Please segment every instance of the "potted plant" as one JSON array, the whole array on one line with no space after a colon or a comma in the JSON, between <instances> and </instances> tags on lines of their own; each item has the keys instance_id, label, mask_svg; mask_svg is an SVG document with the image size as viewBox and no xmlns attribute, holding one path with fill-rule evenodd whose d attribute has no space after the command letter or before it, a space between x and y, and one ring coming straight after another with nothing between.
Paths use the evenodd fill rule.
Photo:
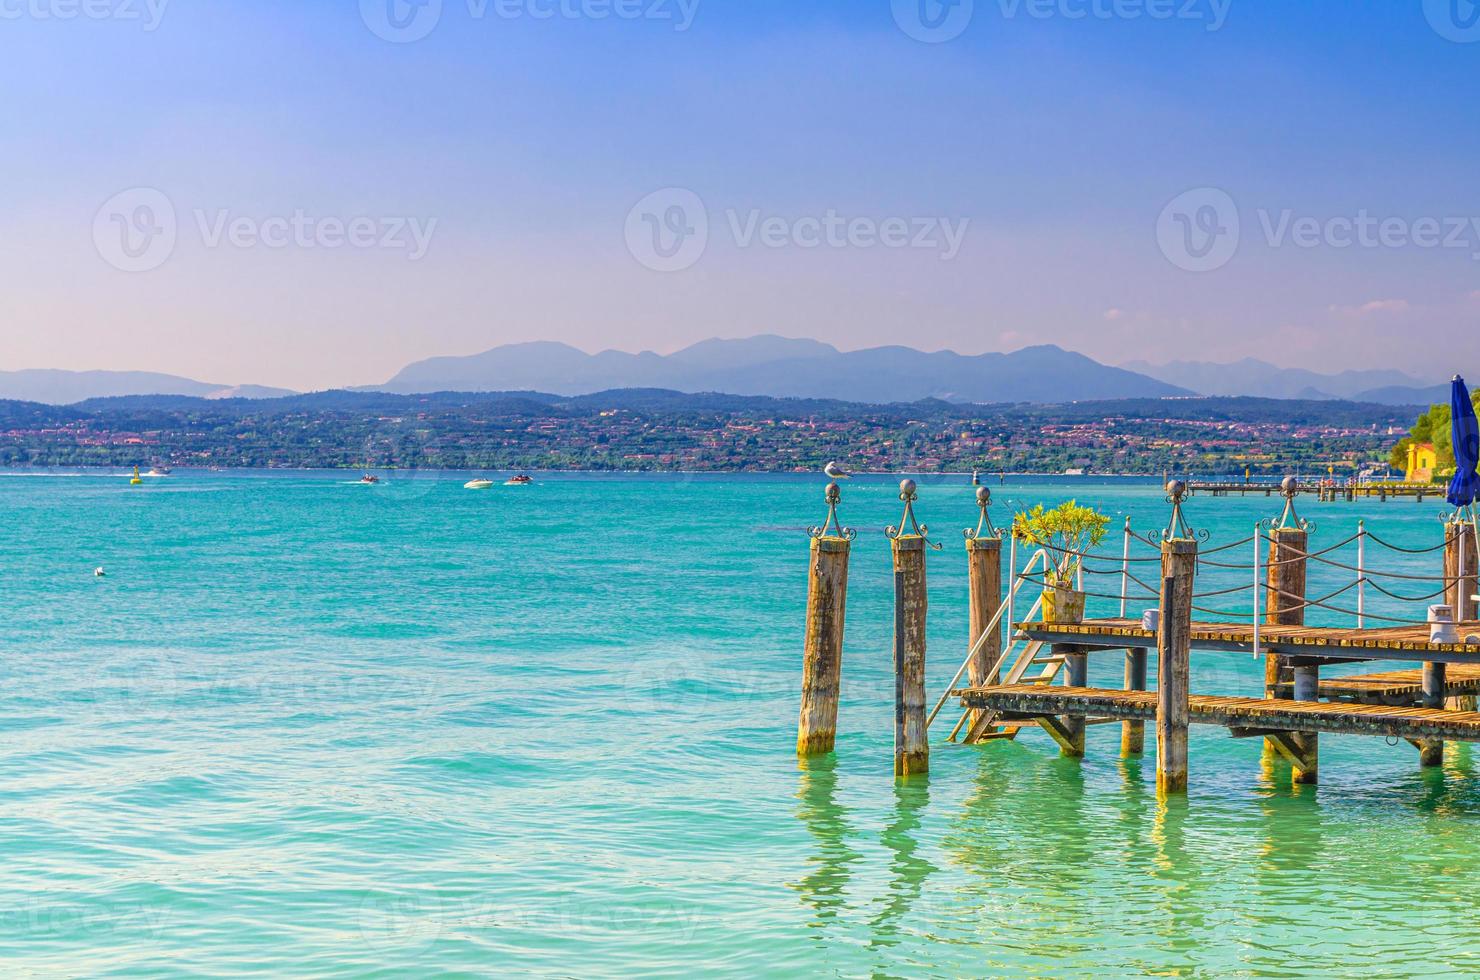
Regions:
<instances>
[{"instance_id":1,"label":"potted plant","mask_svg":"<svg viewBox=\"0 0 1480 980\"><path fill-rule=\"evenodd\" d=\"M1083 554L1103 541L1110 525L1110 518L1090 507L1080 507L1074 499L1050 509L1038 504L1030 511L1016 513L1011 531L1018 540L1045 548L1050 565L1045 573L1043 599L1043 621L1052 624L1076 624L1083 621L1086 594L1075 587L1082 566Z\"/></svg>"}]
</instances>

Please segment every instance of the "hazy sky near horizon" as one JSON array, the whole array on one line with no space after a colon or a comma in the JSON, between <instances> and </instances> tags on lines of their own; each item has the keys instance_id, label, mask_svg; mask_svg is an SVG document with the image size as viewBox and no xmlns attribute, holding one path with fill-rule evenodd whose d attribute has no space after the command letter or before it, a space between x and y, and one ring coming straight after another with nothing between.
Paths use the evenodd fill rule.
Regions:
<instances>
[{"instance_id":1,"label":"hazy sky near horizon","mask_svg":"<svg viewBox=\"0 0 1480 980\"><path fill-rule=\"evenodd\" d=\"M0 108L0 309L6 341L0 366L161 370L211 381L310 388L382 382L411 360L530 340L667 352L707 337L769 333L815 337L847 349L889 343L976 353L1053 342L1105 361L1257 358L1318 369L1397 367L1434 377L1480 368L1480 118L1473 83L1480 71L1480 10L1467 0L1301 4L1262 0L697 0L0 0L0 76L11 95Z\"/></svg>"}]
</instances>

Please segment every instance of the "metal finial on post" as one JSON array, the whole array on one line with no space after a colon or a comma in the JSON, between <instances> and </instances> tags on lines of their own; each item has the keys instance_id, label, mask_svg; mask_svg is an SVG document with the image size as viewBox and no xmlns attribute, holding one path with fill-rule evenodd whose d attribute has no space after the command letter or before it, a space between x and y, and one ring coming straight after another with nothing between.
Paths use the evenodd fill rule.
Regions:
<instances>
[{"instance_id":1,"label":"metal finial on post","mask_svg":"<svg viewBox=\"0 0 1480 980\"><path fill-rule=\"evenodd\" d=\"M1170 480L1166 485L1167 500L1172 504L1172 510L1167 528L1163 534L1165 540L1194 538L1194 533L1183 515L1182 504L1187 492L1187 486L1183 480Z\"/></svg>"},{"instance_id":2,"label":"metal finial on post","mask_svg":"<svg viewBox=\"0 0 1480 980\"><path fill-rule=\"evenodd\" d=\"M988 511L991 501L991 493L988 488L979 486L976 492L976 500L981 512L981 516L978 525L975 529L966 529L962 532L968 541L1002 537L1001 533L995 528L990 519Z\"/></svg>"},{"instance_id":3,"label":"metal finial on post","mask_svg":"<svg viewBox=\"0 0 1480 980\"><path fill-rule=\"evenodd\" d=\"M1292 528L1302 530L1310 530L1310 524L1305 519L1299 518L1295 511L1294 501L1299 492L1299 482L1294 476L1287 476L1281 481L1280 492L1285 501L1285 505L1282 513L1274 527L1278 529Z\"/></svg>"},{"instance_id":4,"label":"metal finial on post","mask_svg":"<svg viewBox=\"0 0 1480 980\"><path fill-rule=\"evenodd\" d=\"M852 541L856 535L855 529L842 526L837 515L837 507L841 498L841 491L837 482L830 482L825 491L825 498L828 505L827 518L821 527L810 527L808 533L813 538L835 537Z\"/></svg>"},{"instance_id":5,"label":"metal finial on post","mask_svg":"<svg viewBox=\"0 0 1480 980\"><path fill-rule=\"evenodd\" d=\"M918 497L916 481L907 478L901 481L899 497L905 504L904 512L898 525L886 527L886 536L892 539L907 535L927 537L928 527L917 523L913 510L913 503Z\"/></svg>"}]
</instances>

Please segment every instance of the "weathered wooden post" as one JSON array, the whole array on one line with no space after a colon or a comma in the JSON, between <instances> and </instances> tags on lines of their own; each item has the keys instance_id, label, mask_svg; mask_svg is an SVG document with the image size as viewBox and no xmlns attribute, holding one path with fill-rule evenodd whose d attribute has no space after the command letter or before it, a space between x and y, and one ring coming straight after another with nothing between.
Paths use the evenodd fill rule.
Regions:
<instances>
[{"instance_id":1,"label":"weathered wooden post","mask_svg":"<svg viewBox=\"0 0 1480 980\"><path fill-rule=\"evenodd\" d=\"M1444 690L1446 681L1446 664L1441 662L1430 662L1424 664L1422 675L1422 705L1426 708L1442 708L1445 704ZM1444 744L1442 740L1424 739L1418 741L1421 767L1436 767L1443 764Z\"/></svg>"},{"instance_id":2,"label":"weathered wooden post","mask_svg":"<svg viewBox=\"0 0 1480 980\"><path fill-rule=\"evenodd\" d=\"M1294 732L1288 737L1296 750L1292 779L1295 784L1315 784L1318 780L1319 747L1317 734ZM1297 701L1314 702L1319 701L1319 666L1312 662L1298 664L1292 668L1293 699Z\"/></svg>"},{"instance_id":3,"label":"weathered wooden post","mask_svg":"<svg viewBox=\"0 0 1480 980\"><path fill-rule=\"evenodd\" d=\"M1281 484L1281 493L1285 500L1285 509L1271 532L1267 564L1265 613L1264 621L1267 625L1299 626L1304 624L1307 566L1308 525L1295 514L1294 500L1298 492L1298 481L1293 477L1286 477ZM1294 673L1288 658L1271 653L1266 655L1265 698L1276 698L1280 696L1279 688L1294 684ZM1281 754L1274 741L1266 738L1264 749L1266 755Z\"/></svg>"},{"instance_id":4,"label":"weathered wooden post","mask_svg":"<svg viewBox=\"0 0 1480 980\"><path fill-rule=\"evenodd\" d=\"M1472 622L1477 618L1476 604L1472 598L1477 592L1477 551L1473 524L1459 520L1451 520L1445 524L1444 574L1446 591L1443 600L1453 608L1456 623ZM1443 706L1451 710L1472 711L1476 709L1476 697L1472 695L1458 695L1443 699Z\"/></svg>"},{"instance_id":5,"label":"weathered wooden post","mask_svg":"<svg viewBox=\"0 0 1480 980\"><path fill-rule=\"evenodd\" d=\"M1446 587L1445 602L1453 608L1456 623L1473 622L1476 617L1475 603L1472 598L1476 593L1477 584L1476 545L1473 526L1467 522L1455 520L1445 524L1444 574Z\"/></svg>"},{"instance_id":6,"label":"weathered wooden post","mask_svg":"<svg viewBox=\"0 0 1480 980\"><path fill-rule=\"evenodd\" d=\"M895 584L894 628L895 710L895 776L901 777L928 772L929 752L926 721L925 665L927 604L925 555L927 527L916 523L912 507L918 493L915 481L907 479L900 483L900 497L906 506L899 527L891 527L885 532L891 538Z\"/></svg>"},{"instance_id":7,"label":"weathered wooden post","mask_svg":"<svg viewBox=\"0 0 1480 980\"><path fill-rule=\"evenodd\" d=\"M1181 502L1185 494L1185 483L1173 480L1167 487L1173 506L1172 517L1162 543L1162 579L1158 636L1157 785L1160 794L1180 794L1187 790L1190 680L1191 614L1198 545L1181 514Z\"/></svg>"},{"instance_id":8,"label":"weathered wooden post","mask_svg":"<svg viewBox=\"0 0 1480 980\"><path fill-rule=\"evenodd\" d=\"M798 757L806 757L830 753L834 747L837 723L846 601L848 562L853 529L842 527L837 517L840 489L836 482L828 484L825 495L828 506L827 519L822 527L810 529L811 545L801 704L797 744Z\"/></svg>"},{"instance_id":9,"label":"weathered wooden post","mask_svg":"<svg viewBox=\"0 0 1480 980\"><path fill-rule=\"evenodd\" d=\"M1143 648L1132 648L1127 651L1125 666L1125 689L1132 691L1145 691L1147 687L1147 650ZM1141 721L1124 721L1122 725L1122 741L1121 748L1122 756L1135 756L1144 753L1144 734L1145 724Z\"/></svg>"},{"instance_id":10,"label":"weathered wooden post","mask_svg":"<svg viewBox=\"0 0 1480 980\"><path fill-rule=\"evenodd\" d=\"M1002 626L1000 622L988 629L1002 606L1001 538L992 525L988 512L991 500L990 490L985 487L977 487L976 496L981 515L977 529L965 531L968 562L969 596L969 625L968 648L976 651L969 662L968 677L972 687L1000 683L1000 670L992 670L1000 658L1002 647ZM970 725L975 726L977 713L973 712Z\"/></svg>"},{"instance_id":11,"label":"weathered wooden post","mask_svg":"<svg viewBox=\"0 0 1480 980\"><path fill-rule=\"evenodd\" d=\"M1088 656L1084 648L1076 645L1053 645L1052 655L1063 657L1066 676L1065 685L1072 688L1083 688L1088 686L1087 670L1088 666ZM1061 722L1068 737L1067 744L1061 745L1062 755L1073 758L1084 758L1086 742L1086 717L1082 715L1062 716Z\"/></svg>"}]
</instances>

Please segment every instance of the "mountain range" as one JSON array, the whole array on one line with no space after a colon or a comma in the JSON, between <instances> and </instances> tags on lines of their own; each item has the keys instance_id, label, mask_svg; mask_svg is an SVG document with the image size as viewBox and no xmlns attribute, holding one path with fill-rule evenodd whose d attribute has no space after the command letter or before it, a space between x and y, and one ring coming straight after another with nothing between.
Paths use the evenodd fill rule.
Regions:
<instances>
[{"instance_id":1,"label":"mountain range","mask_svg":"<svg viewBox=\"0 0 1480 980\"><path fill-rule=\"evenodd\" d=\"M969 403L1032 403L1188 395L1193 392L1053 346L1030 347L1015 352L963 355L948 351L926 353L900 345L845 352L822 342L760 336L741 340L707 340L668 355L609 351L591 355L561 343L543 342L508 345L467 357L441 357L411 364L379 389L392 392L537 390L569 396L619 388L660 388L686 392L707 392L778 397L837 399L873 403L908 402L930 399Z\"/></svg>"},{"instance_id":2,"label":"mountain range","mask_svg":"<svg viewBox=\"0 0 1480 980\"><path fill-rule=\"evenodd\" d=\"M1115 367L1049 344L1006 353L964 355L949 351L925 352L898 345L845 352L816 340L758 336L734 340L709 339L667 355L606 350L592 355L556 341L510 344L468 356L437 357L410 364L384 384L360 386L351 391L395 393L540 391L567 397L621 389L663 389L688 393L714 392L732 395L841 400L857 403L906 403L931 399L959 403L1000 404L1207 396L1240 396L1309 400L1338 399L1392 405L1430 404L1448 399L1448 385L1429 385L1397 370L1350 371L1328 374L1279 367L1251 358L1229 364L1183 361L1157 365L1138 361ZM230 386L147 372L20 370L0 373L0 398L60 405L120 396L151 395L252 399L278 398L296 394L285 389L250 385Z\"/></svg>"},{"instance_id":3,"label":"mountain range","mask_svg":"<svg viewBox=\"0 0 1480 980\"><path fill-rule=\"evenodd\" d=\"M0 371L0 398L60 405L71 404L89 399L143 394L182 395L212 399L239 398L275 398L294 393L288 390L254 385L229 385L214 384L166 374L130 371L72 371L41 369Z\"/></svg>"},{"instance_id":4,"label":"mountain range","mask_svg":"<svg viewBox=\"0 0 1480 980\"><path fill-rule=\"evenodd\" d=\"M1157 365L1142 361L1128 362L1121 367L1209 396L1244 396L1286 399L1325 400L1343 399L1384 404L1427 404L1446 400L1449 396L1449 385L1428 384L1396 369L1354 370L1325 374L1297 368L1282 368L1254 358L1246 358L1232 363L1178 361Z\"/></svg>"}]
</instances>

